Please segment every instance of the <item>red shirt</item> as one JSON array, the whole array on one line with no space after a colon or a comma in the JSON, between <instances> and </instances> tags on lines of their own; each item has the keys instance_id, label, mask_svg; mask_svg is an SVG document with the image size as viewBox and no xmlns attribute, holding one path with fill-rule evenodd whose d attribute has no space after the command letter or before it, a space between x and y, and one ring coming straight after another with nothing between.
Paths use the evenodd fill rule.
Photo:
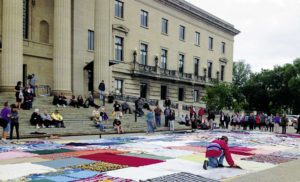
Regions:
<instances>
[{"instance_id":1,"label":"red shirt","mask_svg":"<svg viewBox=\"0 0 300 182\"><path fill-rule=\"evenodd\" d=\"M215 140L211 142L207 147L206 153L206 157L218 157L222 154L222 150L223 150L225 157L226 160L229 165L232 166L234 165L234 162L231 156L231 154L228 147L227 143L223 140Z\"/></svg>"}]
</instances>

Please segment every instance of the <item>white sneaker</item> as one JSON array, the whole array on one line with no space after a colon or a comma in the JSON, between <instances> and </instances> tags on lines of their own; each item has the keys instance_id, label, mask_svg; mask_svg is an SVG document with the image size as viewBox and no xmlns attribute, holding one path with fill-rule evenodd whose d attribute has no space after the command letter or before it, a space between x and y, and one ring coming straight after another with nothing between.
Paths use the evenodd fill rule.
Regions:
<instances>
[{"instance_id":1,"label":"white sneaker","mask_svg":"<svg viewBox=\"0 0 300 182\"><path fill-rule=\"evenodd\" d=\"M57 103L57 107L60 107L59 103L58 105Z\"/></svg>"},{"instance_id":2,"label":"white sneaker","mask_svg":"<svg viewBox=\"0 0 300 182\"><path fill-rule=\"evenodd\" d=\"M64 109L65 107L67 106L63 104Z\"/></svg>"},{"instance_id":3,"label":"white sneaker","mask_svg":"<svg viewBox=\"0 0 300 182\"><path fill-rule=\"evenodd\" d=\"M40 128L37 124L36 128L39 129Z\"/></svg>"}]
</instances>

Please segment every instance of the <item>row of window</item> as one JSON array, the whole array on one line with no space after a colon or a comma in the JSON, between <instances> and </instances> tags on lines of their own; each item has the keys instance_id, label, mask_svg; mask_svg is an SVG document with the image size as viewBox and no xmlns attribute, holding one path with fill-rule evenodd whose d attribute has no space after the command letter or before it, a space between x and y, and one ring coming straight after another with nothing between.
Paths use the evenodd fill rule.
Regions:
<instances>
[{"instance_id":1,"label":"row of window","mask_svg":"<svg viewBox=\"0 0 300 182\"><path fill-rule=\"evenodd\" d=\"M115 92L121 94L123 94L124 93L123 80L119 79L116 79L115 82ZM141 83L140 86L140 97L145 98L147 98L148 92L148 84L146 83ZM161 99L164 100L166 99L168 91L167 86L163 85L161 85L160 94ZM184 101L185 96L185 92L184 88L178 88L178 101ZM198 102L199 100L199 90L193 90L193 100L194 102Z\"/></svg>"},{"instance_id":2,"label":"row of window","mask_svg":"<svg viewBox=\"0 0 300 182\"><path fill-rule=\"evenodd\" d=\"M115 17L120 18L124 18L124 12L123 14L124 6L124 2L123 2L119 0L115 0ZM149 14L147 11L143 10L141 10L140 15L140 23L141 27L148 28L148 24ZM161 29L162 34L168 35L168 22L169 22L166 18L162 18ZM185 26L181 25L179 27L179 40L184 41L185 39L185 34L186 30ZM200 46L200 32L195 31L195 45ZM209 50L213 50L214 45L213 42L213 37L209 37L208 40L208 48ZM226 44L225 42L221 42L221 50L220 48L221 53L225 54L225 48Z\"/></svg>"}]
</instances>

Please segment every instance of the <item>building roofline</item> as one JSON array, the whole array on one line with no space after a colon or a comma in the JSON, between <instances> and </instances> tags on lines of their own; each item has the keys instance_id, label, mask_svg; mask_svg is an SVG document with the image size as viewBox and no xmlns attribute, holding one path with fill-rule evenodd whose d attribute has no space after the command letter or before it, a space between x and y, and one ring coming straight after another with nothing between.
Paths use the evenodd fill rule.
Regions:
<instances>
[{"instance_id":1,"label":"building roofline","mask_svg":"<svg viewBox=\"0 0 300 182\"><path fill-rule=\"evenodd\" d=\"M236 35L240 33L241 32L233 27L235 26L219 18L192 4L184 0L156 0L158 1L175 8L186 13L202 20L210 24L227 32L235 36Z\"/></svg>"}]
</instances>

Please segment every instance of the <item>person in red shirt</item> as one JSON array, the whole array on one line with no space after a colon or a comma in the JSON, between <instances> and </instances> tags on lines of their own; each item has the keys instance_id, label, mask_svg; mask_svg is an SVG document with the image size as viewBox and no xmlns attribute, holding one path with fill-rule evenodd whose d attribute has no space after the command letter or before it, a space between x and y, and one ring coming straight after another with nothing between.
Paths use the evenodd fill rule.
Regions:
<instances>
[{"instance_id":1,"label":"person in red shirt","mask_svg":"<svg viewBox=\"0 0 300 182\"><path fill-rule=\"evenodd\" d=\"M206 171L209 165L211 168L224 167L223 164L224 157L225 157L227 162L230 166L231 167L237 167L234 162L231 156L228 145L228 137L224 136L222 136L222 137L211 142L207 147L206 154L206 158L207 156L208 160L205 160L203 166L203 167Z\"/></svg>"}]
</instances>

